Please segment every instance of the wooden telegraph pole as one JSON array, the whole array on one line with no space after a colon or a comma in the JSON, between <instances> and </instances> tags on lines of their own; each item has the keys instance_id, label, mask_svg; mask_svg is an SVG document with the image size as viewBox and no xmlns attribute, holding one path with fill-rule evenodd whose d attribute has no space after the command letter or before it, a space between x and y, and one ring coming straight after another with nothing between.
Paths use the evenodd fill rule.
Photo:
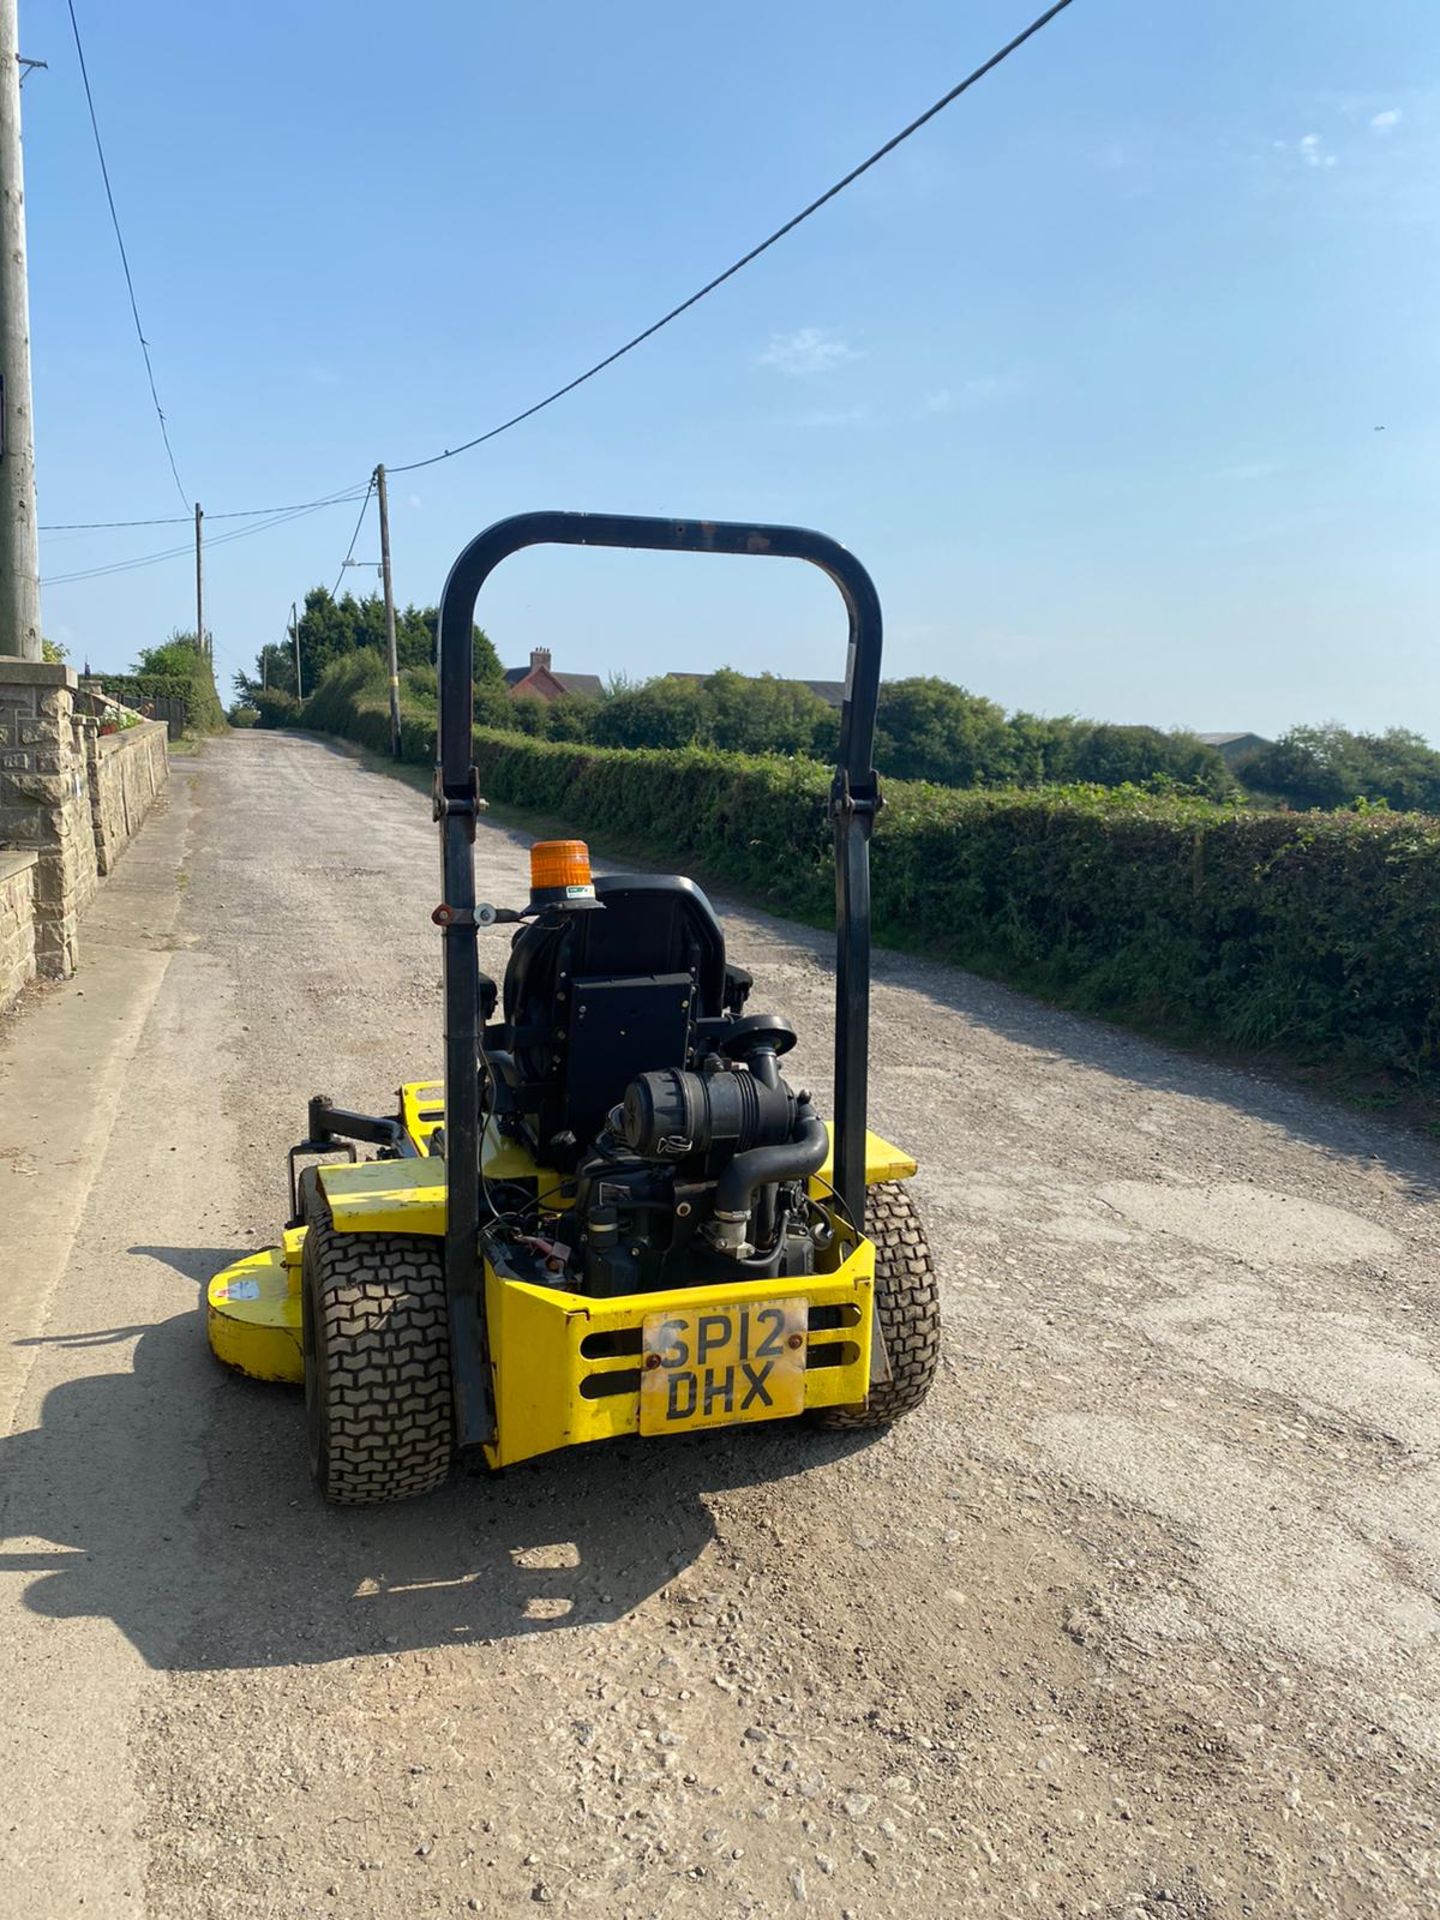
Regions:
<instances>
[{"instance_id":1,"label":"wooden telegraph pole","mask_svg":"<svg viewBox=\"0 0 1440 1920\"><path fill-rule=\"evenodd\" d=\"M400 714L396 622L392 581L386 472L383 463L374 469L378 501L383 586L387 641L391 743L392 756L398 759L401 755L401 719Z\"/></svg>"},{"instance_id":2,"label":"wooden telegraph pole","mask_svg":"<svg viewBox=\"0 0 1440 1920\"><path fill-rule=\"evenodd\" d=\"M197 643L202 654L208 653L204 617L203 566L203 511L198 501L194 507L195 523L195 562Z\"/></svg>"},{"instance_id":3,"label":"wooden telegraph pole","mask_svg":"<svg viewBox=\"0 0 1440 1920\"><path fill-rule=\"evenodd\" d=\"M297 700L303 699L299 621L297 603L292 602L292 627Z\"/></svg>"},{"instance_id":4,"label":"wooden telegraph pole","mask_svg":"<svg viewBox=\"0 0 1440 1920\"><path fill-rule=\"evenodd\" d=\"M0 0L0 654L35 662L42 659L25 218L21 132L21 65L18 43L18 0Z\"/></svg>"}]
</instances>

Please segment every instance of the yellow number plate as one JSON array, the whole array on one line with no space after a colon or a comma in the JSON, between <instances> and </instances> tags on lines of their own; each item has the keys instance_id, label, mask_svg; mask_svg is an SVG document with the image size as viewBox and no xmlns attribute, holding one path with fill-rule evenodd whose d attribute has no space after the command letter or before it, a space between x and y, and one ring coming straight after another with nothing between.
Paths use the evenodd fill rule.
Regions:
<instances>
[{"instance_id":1,"label":"yellow number plate","mask_svg":"<svg viewBox=\"0 0 1440 1920\"><path fill-rule=\"evenodd\" d=\"M794 1415L804 1412L808 1302L802 1298L650 1315L644 1319L639 1431L648 1435Z\"/></svg>"}]
</instances>

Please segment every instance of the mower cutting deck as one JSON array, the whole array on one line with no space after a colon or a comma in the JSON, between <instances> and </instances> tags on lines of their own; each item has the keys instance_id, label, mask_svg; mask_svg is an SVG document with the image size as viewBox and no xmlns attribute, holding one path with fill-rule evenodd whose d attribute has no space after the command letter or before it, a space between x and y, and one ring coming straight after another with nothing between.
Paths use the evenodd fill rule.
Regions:
<instances>
[{"instance_id":1,"label":"mower cutting deck","mask_svg":"<svg viewBox=\"0 0 1440 1920\"><path fill-rule=\"evenodd\" d=\"M452 570L442 599L436 812L445 896L434 912L445 954L445 1082L405 1085L392 1116L349 1113L312 1098L306 1138L290 1153L291 1215L280 1243L219 1273L208 1288L209 1339L217 1358L257 1378L305 1384L312 1474L328 1499L363 1505L423 1492L441 1483L458 1451L477 1450L492 1467L622 1433L654 1435L808 1414L828 1425L885 1426L925 1398L938 1356L938 1299L927 1244L906 1186L915 1163L866 1130L869 933L868 841L880 798L870 761L879 673L880 612L868 574L835 543L801 529L535 513L497 524L469 545ZM850 656L832 801L837 873L836 1125L831 1129L779 1070L797 1036L779 1015L747 1013L752 977L728 959L721 925L701 890L681 876L593 875L583 842L541 842L533 849L530 900L519 907L476 902L473 844L481 801L472 758L471 632L478 589L502 557L541 542L774 555L808 559L836 581L850 614ZM502 991L479 971L476 930L502 923L516 926Z\"/></svg>"}]
</instances>

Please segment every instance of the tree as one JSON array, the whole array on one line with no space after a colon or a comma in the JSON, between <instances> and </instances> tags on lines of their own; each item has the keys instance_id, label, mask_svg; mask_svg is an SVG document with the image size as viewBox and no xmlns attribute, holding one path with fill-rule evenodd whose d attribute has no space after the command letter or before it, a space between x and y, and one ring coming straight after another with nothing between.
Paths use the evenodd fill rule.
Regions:
<instances>
[{"instance_id":1,"label":"tree","mask_svg":"<svg viewBox=\"0 0 1440 1920\"><path fill-rule=\"evenodd\" d=\"M175 629L165 642L141 650L132 669L132 673L164 675L188 679L194 674L197 656L205 657L194 632Z\"/></svg>"},{"instance_id":2,"label":"tree","mask_svg":"<svg viewBox=\"0 0 1440 1920\"><path fill-rule=\"evenodd\" d=\"M726 667L708 676L702 684L708 705L707 728L710 742L722 751L762 754L811 755L820 743L825 758L833 757L834 743L838 736L838 717L832 707L801 682L782 679L768 673L752 679Z\"/></svg>"},{"instance_id":3,"label":"tree","mask_svg":"<svg viewBox=\"0 0 1440 1920\"><path fill-rule=\"evenodd\" d=\"M710 744L709 705L702 683L674 676L661 676L635 687L622 684L599 704L592 723L591 737L596 744L609 746L678 748L694 744Z\"/></svg>"},{"instance_id":4,"label":"tree","mask_svg":"<svg viewBox=\"0 0 1440 1920\"><path fill-rule=\"evenodd\" d=\"M1440 812L1440 756L1414 731L1394 727L1380 734L1358 734L1331 723L1321 726L1294 726L1276 740L1251 750L1236 763L1235 771L1244 785L1258 795L1285 800L1295 807L1333 809L1348 806L1361 799L1405 810Z\"/></svg>"},{"instance_id":5,"label":"tree","mask_svg":"<svg viewBox=\"0 0 1440 1920\"><path fill-rule=\"evenodd\" d=\"M1015 777L1015 752L1002 707L940 678L922 677L884 683L881 688L877 718L876 761L880 770L897 778L927 780L960 787L1000 785Z\"/></svg>"},{"instance_id":6,"label":"tree","mask_svg":"<svg viewBox=\"0 0 1440 1920\"><path fill-rule=\"evenodd\" d=\"M1148 726L1129 726L1081 721L1068 723L1071 731L1064 749L1067 763L1059 777L1063 780L1113 786L1131 783L1139 785L1161 781L1222 797L1234 790L1234 782L1217 751L1198 740L1194 735L1177 731L1166 733Z\"/></svg>"},{"instance_id":7,"label":"tree","mask_svg":"<svg viewBox=\"0 0 1440 1920\"><path fill-rule=\"evenodd\" d=\"M347 592L338 599L324 586L308 590L299 620L299 648L303 683L307 696L328 666L338 659L362 649L386 654L387 642L384 603L379 593L358 598ZM439 610L408 605L396 612L396 658L400 670L433 662ZM295 629L290 626L285 643L266 644L256 658L254 676L235 675L235 689L247 699L263 686L293 694L296 690L294 651ZM474 672L478 681L503 680L503 670L493 645L478 626L474 630Z\"/></svg>"},{"instance_id":8,"label":"tree","mask_svg":"<svg viewBox=\"0 0 1440 1920\"><path fill-rule=\"evenodd\" d=\"M477 625L474 629L473 672L476 683L504 681L504 669L494 646L485 632ZM418 617L424 624L428 644L427 659L435 657L436 638L438 633L438 608L428 607L419 612ZM406 608L407 617L414 613L415 609Z\"/></svg>"},{"instance_id":9,"label":"tree","mask_svg":"<svg viewBox=\"0 0 1440 1920\"><path fill-rule=\"evenodd\" d=\"M583 742L588 740L599 703L595 699L567 694L549 704L545 714L545 735L552 740Z\"/></svg>"}]
</instances>

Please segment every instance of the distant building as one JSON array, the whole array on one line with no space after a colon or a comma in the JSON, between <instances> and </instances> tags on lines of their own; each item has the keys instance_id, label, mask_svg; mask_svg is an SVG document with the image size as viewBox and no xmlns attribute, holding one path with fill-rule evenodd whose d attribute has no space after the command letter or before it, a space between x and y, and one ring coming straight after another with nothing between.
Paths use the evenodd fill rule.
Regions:
<instances>
[{"instance_id":1,"label":"distant building","mask_svg":"<svg viewBox=\"0 0 1440 1920\"><path fill-rule=\"evenodd\" d=\"M799 679L785 674L776 677L807 688L834 709L841 709L844 700L845 684L843 680L819 680ZM711 677L708 673L672 671L666 677L679 680L700 683Z\"/></svg>"},{"instance_id":2,"label":"distant building","mask_svg":"<svg viewBox=\"0 0 1440 1920\"><path fill-rule=\"evenodd\" d=\"M1196 735L1201 742L1216 749L1228 764L1252 750L1272 743L1254 732L1209 732Z\"/></svg>"},{"instance_id":3,"label":"distant building","mask_svg":"<svg viewBox=\"0 0 1440 1920\"><path fill-rule=\"evenodd\" d=\"M504 678L511 697L536 697L548 703L567 695L596 698L603 693L603 685L600 676L588 673L556 673L552 667L549 648L532 648L529 666L504 669Z\"/></svg>"}]
</instances>

